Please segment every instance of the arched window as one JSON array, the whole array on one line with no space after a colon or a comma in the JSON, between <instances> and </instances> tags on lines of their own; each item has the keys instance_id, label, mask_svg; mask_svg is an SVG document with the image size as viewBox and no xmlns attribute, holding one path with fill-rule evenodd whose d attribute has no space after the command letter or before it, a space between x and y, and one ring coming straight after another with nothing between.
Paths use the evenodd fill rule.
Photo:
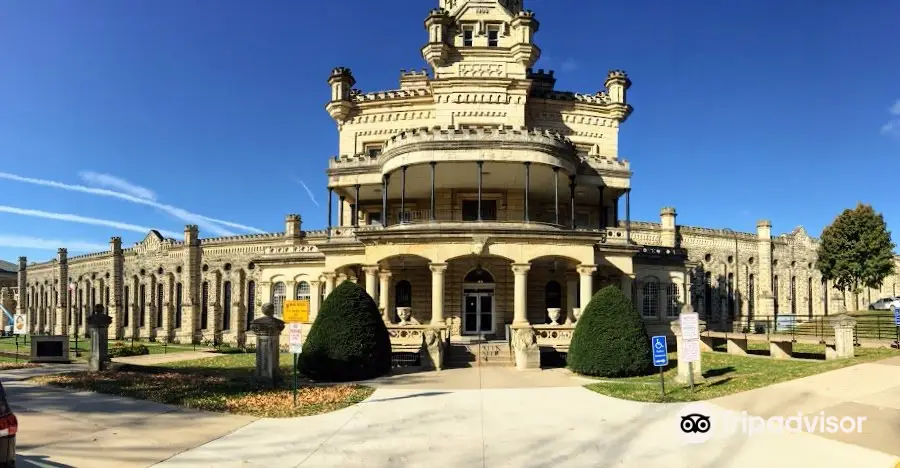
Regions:
<instances>
[{"instance_id":1,"label":"arched window","mask_svg":"<svg viewBox=\"0 0 900 468\"><path fill-rule=\"evenodd\" d=\"M545 291L545 308L562 308L562 289L560 283L556 281L551 281L546 284Z\"/></svg>"},{"instance_id":2,"label":"arched window","mask_svg":"<svg viewBox=\"0 0 900 468\"><path fill-rule=\"evenodd\" d=\"M668 317L677 317L680 312L680 285L676 283L670 283L667 285L666 296L667 309L666 313Z\"/></svg>"},{"instance_id":3,"label":"arched window","mask_svg":"<svg viewBox=\"0 0 900 468\"><path fill-rule=\"evenodd\" d=\"M249 331L251 322L255 319L255 281L248 281L247 298L247 318L245 326L247 331L248 329Z\"/></svg>"},{"instance_id":4,"label":"arched window","mask_svg":"<svg viewBox=\"0 0 900 468\"><path fill-rule=\"evenodd\" d=\"M828 289L827 280L824 278L822 278L822 298L824 306L824 315L828 316Z\"/></svg>"},{"instance_id":5,"label":"arched window","mask_svg":"<svg viewBox=\"0 0 900 468\"><path fill-rule=\"evenodd\" d=\"M123 308L124 306L123 323L124 328L129 326L129 306L131 301L129 295L129 286L124 286L124 301ZM72 295L70 291L70 307L72 303ZM69 323L72 324L71 317Z\"/></svg>"},{"instance_id":6,"label":"arched window","mask_svg":"<svg viewBox=\"0 0 900 468\"><path fill-rule=\"evenodd\" d=\"M411 285L409 281L405 280L401 280L396 284L395 289L395 307L411 307Z\"/></svg>"},{"instance_id":7,"label":"arched window","mask_svg":"<svg viewBox=\"0 0 900 468\"><path fill-rule=\"evenodd\" d=\"M231 319L232 297L232 285L231 281L225 281L223 284L223 317L222 330L230 330Z\"/></svg>"},{"instance_id":8,"label":"arched window","mask_svg":"<svg viewBox=\"0 0 900 468\"><path fill-rule=\"evenodd\" d=\"M175 328L181 328L182 324L182 310L183 294L182 283L178 282L180 283L176 283L175 300Z\"/></svg>"},{"instance_id":9,"label":"arched window","mask_svg":"<svg viewBox=\"0 0 900 468\"><path fill-rule=\"evenodd\" d=\"M773 278L773 287L772 285L774 300L774 312L776 316L779 314L779 279L777 274Z\"/></svg>"},{"instance_id":10,"label":"arched window","mask_svg":"<svg viewBox=\"0 0 900 468\"><path fill-rule=\"evenodd\" d=\"M653 277L649 277L644 279L642 287L642 313L645 318L657 317L659 312L659 283L657 278Z\"/></svg>"},{"instance_id":11,"label":"arched window","mask_svg":"<svg viewBox=\"0 0 900 468\"><path fill-rule=\"evenodd\" d=\"M274 307L274 312L277 317L282 317L283 307L284 302L286 295L286 291L284 282L276 282L273 287L272 294L272 303Z\"/></svg>"},{"instance_id":12,"label":"arched window","mask_svg":"<svg viewBox=\"0 0 900 468\"><path fill-rule=\"evenodd\" d=\"M200 328L203 330L207 329L208 325L208 315L209 293L209 284L206 280L202 283L201 312L201 324Z\"/></svg>"},{"instance_id":13,"label":"arched window","mask_svg":"<svg viewBox=\"0 0 900 468\"><path fill-rule=\"evenodd\" d=\"M736 304L735 297L734 273L728 273L727 280L727 290L728 312L731 318L734 319L735 315L735 308Z\"/></svg>"},{"instance_id":14,"label":"arched window","mask_svg":"<svg viewBox=\"0 0 900 468\"><path fill-rule=\"evenodd\" d=\"M494 279L490 272L484 269L480 265L467 274L463 281L466 283L494 283Z\"/></svg>"},{"instance_id":15,"label":"arched window","mask_svg":"<svg viewBox=\"0 0 900 468\"><path fill-rule=\"evenodd\" d=\"M139 314L138 327L144 327L146 322L146 285L142 283L139 287L139 295L140 293L139 302Z\"/></svg>"},{"instance_id":16,"label":"arched window","mask_svg":"<svg viewBox=\"0 0 900 468\"><path fill-rule=\"evenodd\" d=\"M794 315L796 314L796 277L792 276L790 281L790 300L791 314Z\"/></svg>"},{"instance_id":17,"label":"arched window","mask_svg":"<svg viewBox=\"0 0 900 468\"><path fill-rule=\"evenodd\" d=\"M704 312L707 319L712 316L713 307L712 294L712 281L711 272L705 272L704 293Z\"/></svg>"},{"instance_id":18,"label":"arched window","mask_svg":"<svg viewBox=\"0 0 900 468\"><path fill-rule=\"evenodd\" d=\"M157 283L156 293L157 291L156 304L156 320L155 327L162 327L163 323L163 309L164 311L163 302L163 283Z\"/></svg>"},{"instance_id":19,"label":"arched window","mask_svg":"<svg viewBox=\"0 0 900 468\"><path fill-rule=\"evenodd\" d=\"M813 315L813 281L812 277L808 277L807 294L808 316L811 319Z\"/></svg>"},{"instance_id":20,"label":"arched window","mask_svg":"<svg viewBox=\"0 0 900 468\"><path fill-rule=\"evenodd\" d=\"M295 298L298 300L310 300L311 292L309 283L305 281L302 281L297 284L295 294Z\"/></svg>"},{"instance_id":21,"label":"arched window","mask_svg":"<svg viewBox=\"0 0 900 468\"><path fill-rule=\"evenodd\" d=\"M750 274L748 278L748 315L751 319L753 317L755 304L755 278L753 274Z\"/></svg>"}]
</instances>

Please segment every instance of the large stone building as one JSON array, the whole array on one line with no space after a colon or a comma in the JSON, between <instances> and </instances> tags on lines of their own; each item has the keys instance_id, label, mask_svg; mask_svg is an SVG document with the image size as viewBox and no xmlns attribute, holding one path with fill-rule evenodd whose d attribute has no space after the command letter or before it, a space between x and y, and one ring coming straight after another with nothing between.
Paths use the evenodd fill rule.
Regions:
<instances>
[{"instance_id":1,"label":"large stone building","mask_svg":"<svg viewBox=\"0 0 900 468\"><path fill-rule=\"evenodd\" d=\"M220 238L201 238L196 226L186 226L183 239L167 239L155 231L129 249L113 237L108 251L68 258L64 248L53 261L28 264L20 258L17 311L30 314L35 332L84 333L85 315L95 303L107 305L117 337L246 342L249 322L267 301L279 308L285 299L309 299L312 317L337 282L359 282L379 303L397 346L437 328L450 342L474 335L506 340L511 330L521 330L527 342L565 341L580 309L598 289L611 284L628 293L651 328L664 326L677 315L686 296L709 321L788 314L804 317L828 313L832 299L815 265L816 241L801 228L773 237L771 223L760 221L754 234L677 225L675 208L662 208L659 223L630 220L629 199L632 173L628 161L619 157L618 132L633 110L627 101L631 81L623 71L610 71L604 82L605 92L585 94L556 90L553 71L532 70L541 53L535 41L539 21L519 0L444 0L424 20L428 38L421 52L430 70L400 72L398 90L361 93L349 68L335 68L329 77L330 99L326 108L339 129L338 153L328 165L328 226L325 230L303 231L299 215L287 215L284 232ZM897 295L898 277L892 276L880 290L861 295L859 309L879 295ZM560 308L562 326L546 325Z\"/></svg>"}]
</instances>

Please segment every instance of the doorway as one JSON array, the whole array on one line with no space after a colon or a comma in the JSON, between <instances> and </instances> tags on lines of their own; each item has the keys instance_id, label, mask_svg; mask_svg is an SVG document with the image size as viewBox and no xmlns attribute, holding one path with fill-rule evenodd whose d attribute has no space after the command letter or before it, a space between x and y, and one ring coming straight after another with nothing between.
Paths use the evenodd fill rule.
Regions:
<instances>
[{"instance_id":1,"label":"doorway","mask_svg":"<svg viewBox=\"0 0 900 468\"><path fill-rule=\"evenodd\" d=\"M479 266L465 276L463 284L462 334L467 335L491 334L495 333L494 307L494 278L488 271Z\"/></svg>"}]
</instances>

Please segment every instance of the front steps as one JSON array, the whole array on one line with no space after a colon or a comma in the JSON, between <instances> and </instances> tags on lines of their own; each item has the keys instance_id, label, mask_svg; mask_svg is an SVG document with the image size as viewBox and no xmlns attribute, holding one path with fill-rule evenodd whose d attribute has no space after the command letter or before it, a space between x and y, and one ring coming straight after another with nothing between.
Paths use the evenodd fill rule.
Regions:
<instances>
[{"instance_id":1,"label":"front steps","mask_svg":"<svg viewBox=\"0 0 900 468\"><path fill-rule=\"evenodd\" d=\"M451 341L446 353L444 365L445 368L490 367L515 367L514 356L508 342L504 340L494 341L471 340L466 342Z\"/></svg>"}]
</instances>

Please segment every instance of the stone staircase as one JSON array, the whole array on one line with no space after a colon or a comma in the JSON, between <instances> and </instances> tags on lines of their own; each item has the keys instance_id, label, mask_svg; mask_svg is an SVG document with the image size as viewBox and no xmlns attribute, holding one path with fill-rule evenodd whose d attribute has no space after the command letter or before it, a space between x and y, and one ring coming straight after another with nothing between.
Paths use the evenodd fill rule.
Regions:
<instances>
[{"instance_id":1,"label":"stone staircase","mask_svg":"<svg viewBox=\"0 0 900 468\"><path fill-rule=\"evenodd\" d=\"M481 341L474 340L465 342L451 342L445 357L445 368L485 367L511 367L515 365L514 357L507 341L503 340L487 340Z\"/></svg>"}]
</instances>

